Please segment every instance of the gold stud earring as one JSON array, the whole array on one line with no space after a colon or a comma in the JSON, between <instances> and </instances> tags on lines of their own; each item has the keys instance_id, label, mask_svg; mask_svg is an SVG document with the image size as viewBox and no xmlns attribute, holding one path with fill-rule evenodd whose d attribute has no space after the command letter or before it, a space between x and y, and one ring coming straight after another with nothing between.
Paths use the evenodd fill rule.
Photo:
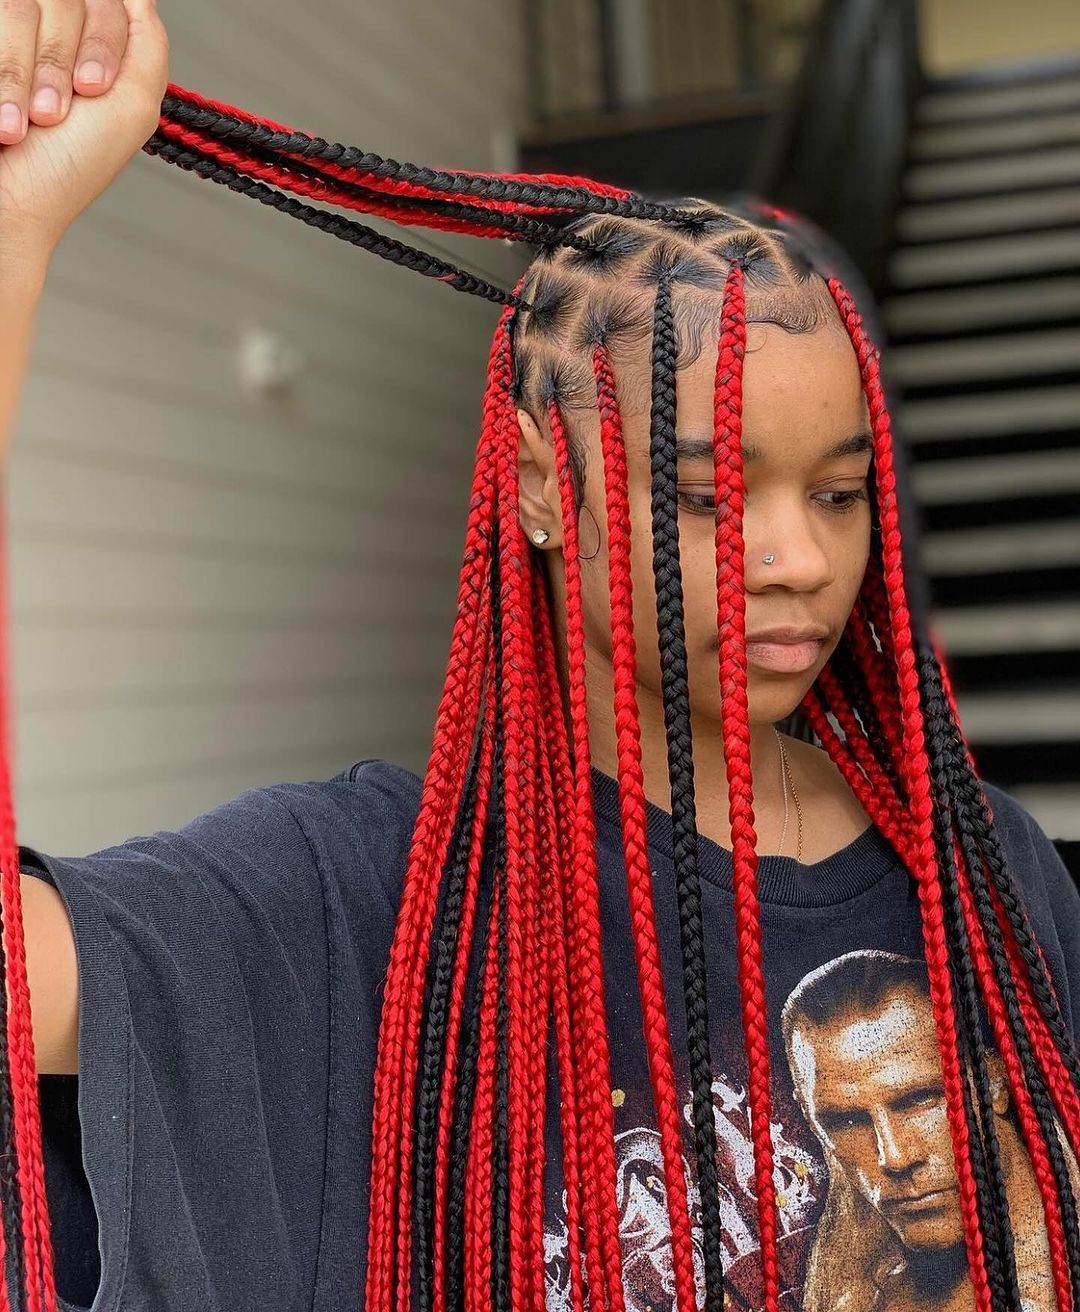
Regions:
<instances>
[{"instance_id":1,"label":"gold stud earring","mask_svg":"<svg viewBox=\"0 0 1080 1312\"><path fill-rule=\"evenodd\" d=\"M550 535L548 531L542 528L538 528L532 531L531 537L532 541L538 546L543 546L549 539Z\"/></svg>"}]
</instances>

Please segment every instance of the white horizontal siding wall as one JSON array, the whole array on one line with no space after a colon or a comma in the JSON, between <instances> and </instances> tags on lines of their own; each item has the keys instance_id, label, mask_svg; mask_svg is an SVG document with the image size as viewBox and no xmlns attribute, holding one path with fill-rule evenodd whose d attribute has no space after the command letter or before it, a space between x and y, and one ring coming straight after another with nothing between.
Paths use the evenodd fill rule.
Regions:
<instances>
[{"instance_id":1,"label":"white horizontal siding wall","mask_svg":"<svg viewBox=\"0 0 1080 1312\"><path fill-rule=\"evenodd\" d=\"M383 756L422 769L447 653L487 354L499 308L399 268L164 162L142 154L64 237L47 282L8 486L16 711L16 795L20 840L56 852L82 852L136 833L175 825L255 783L325 777L362 756ZM300 129L418 163L503 170L524 106L524 58L517 5L498 0L407 0L373 6L321 0L299 7L289 0L161 0L172 43L172 81ZM303 380L284 398L252 397L238 378L237 345L246 327L271 329L308 357ZM521 267L521 254L505 245L415 232L416 238L509 285Z\"/></svg>"}]
</instances>

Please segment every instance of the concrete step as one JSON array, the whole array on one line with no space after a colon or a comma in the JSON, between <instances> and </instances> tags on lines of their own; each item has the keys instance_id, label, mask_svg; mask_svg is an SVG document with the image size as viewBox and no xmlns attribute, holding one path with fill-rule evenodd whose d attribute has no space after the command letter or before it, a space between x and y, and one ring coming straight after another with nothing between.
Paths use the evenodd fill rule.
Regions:
<instances>
[{"instance_id":1,"label":"concrete step","mask_svg":"<svg viewBox=\"0 0 1080 1312\"><path fill-rule=\"evenodd\" d=\"M1015 150L1033 150L1080 141L1080 108L1074 111L1036 115L1031 117L997 118L972 123L944 124L919 128L913 132L909 141L909 160L924 162Z\"/></svg>"},{"instance_id":2,"label":"concrete step","mask_svg":"<svg viewBox=\"0 0 1080 1312\"><path fill-rule=\"evenodd\" d=\"M1066 187L1027 194L981 197L905 206L897 216L897 239L901 244L984 236L999 231L1020 232L1059 225L1080 223L1080 187Z\"/></svg>"},{"instance_id":3,"label":"concrete step","mask_svg":"<svg viewBox=\"0 0 1080 1312\"><path fill-rule=\"evenodd\" d=\"M887 357L889 377L903 387L965 383L1073 371L1080 381L1080 329L1074 328L966 339L961 338L926 344L893 346Z\"/></svg>"},{"instance_id":4,"label":"concrete step","mask_svg":"<svg viewBox=\"0 0 1080 1312\"><path fill-rule=\"evenodd\" d=\"M1080 107L1080 79L1068 77L1059 79L1008 86L988 86L975 89L929 91L920 98L916 111L916 122L923 126L956 122L969 119L1000 118L1028 114L1067 112Z\"/></svg>"},{"instance_id":5,"label":"concrete step","mask_svg":"<svg viewBox=\"0 0 1080 1312\"><path fill-rule=\"evenodd\" d=\"M1074 449L934 462L915 466L912 471L912 485L921 505L925 507L953 507L971 502L1012 499L1020 496L1080 491L1080 446Z\"/></svg>"},{"instance_id":6,"label":"concrete step","mask_svg":"<svg viewBox=\"0 0 1080 1312\"><path fill-rule=\"evenodd\" d=\"M943 440L971 439L973 454L981 454L977 445L979 438L1017 434L1016 448L1023 449L1025 435L1054 431L1061 433L1065 440L1074 435L1080 440L1080 386L1052 388L1019 388L1008 392L913 400L899 406L904 435L913 444L925 444ZM1037 442L1030 442L1031 449L1038 449Z\"/></svg>"},{"instance_id":7,"label":"concrete step","mask_svg":"<svg viewBox=\"0 0 1080 1312\"><path fill-rule=\"evenodd\" d=\"M904 293L890 296L883 302L882 315L887 332L895 337L925 334L955 335L1002 326L1010 327L1022 323L1039 323L1070 318L1080 323L1080 277L1064 275L1056 278L1033 279L1027 282L1004 283L979 287Z\"/></svg>"},{"instance_id":8,"label":"concrete step","mask_svg":"<svg viewBox=\"0 0 1080 1312\"><path fill-rule=\"evenodd\" d=\"M951 242L905 247L894 253L889 264L890 281L897 290L903 290L939 284L974 283L1080 269L1080 225L1057 231L976 238L963 242Z\"/></svg>"},{"instance_id":9,"label":"concrete step","mask_svg":"<svg viewBox=\"0 0 1080 1312\"><path fill-rule=\"evenodd\" d=\"M1070 600L1003 604L991 606L977 605L965 606L935 611L933 623L948 656L999 654L1062 650L1080 650L1080 607Z\"/></svg>"},{"instance_id":10,"label":"concrete step","mask_svg":"<svg viewBox=\"0 0 1080 1312\"><path fill-rule=\"evenodd\" d=\"M1035 152L1013 152L990 158L917 164L905 170L902 187L905 200L942 200L954 197L1000 192L1018 192L1029 188L1066 186L1080 182L1080 145L1067 145Z\"/></svg>"},{"instance_id":11,"label":"concrete step","mask_svg":"<svg viewBox=\"0 0 1080 1312\"><path fill-rule=\"evenodd\" d=\"M1051 839L1062 839L1073 842L1080 841L1080 786L1066 782L1055 784L1051 783L1027 786L1019 785L1006 790L1022 805Z\"/></svg>"},{"instance_id":12,"label":"concrete step","mask_svg":"<svg viewBox=\"0 0 1080 1312\"><path fill-rule=\"evenodd\" d=\"M1059 522L1015 524L999 524L992 527L928 533L923 540L923 559L925 567L932 576L965 576L996 571L1027 571L1080 565L1080 519L1070 519Z\"/></svg>"},{"instance_id":13,"label":"concrete step","mask_svg":"<svg viewBox=\"0 0 1080 1312\"><path fill-rule=\"evenodd\" d=\"M1016 689L998 693L976 693L957 699L964 731L973 743L1048 742L1080 742L1080 693L1073 689L1059 690L1032 690Z\"/></svg>"}]
</instances>

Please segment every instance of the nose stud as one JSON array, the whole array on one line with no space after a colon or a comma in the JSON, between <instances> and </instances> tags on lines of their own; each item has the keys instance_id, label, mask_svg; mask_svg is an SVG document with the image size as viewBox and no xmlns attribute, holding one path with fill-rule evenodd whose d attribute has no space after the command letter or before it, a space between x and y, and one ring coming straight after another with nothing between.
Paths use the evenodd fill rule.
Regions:
<instances>
[{"instance_id":1,"label":"nose stud","mask_svg":"<svg viewBox=\"0 0 1080 1312\"><path fill-rule=\"evenodd\" d=\"M775 554L768 554L763 557L763 563L767 565L774 563L775 559Z\"/></svg>"}]
</instances>

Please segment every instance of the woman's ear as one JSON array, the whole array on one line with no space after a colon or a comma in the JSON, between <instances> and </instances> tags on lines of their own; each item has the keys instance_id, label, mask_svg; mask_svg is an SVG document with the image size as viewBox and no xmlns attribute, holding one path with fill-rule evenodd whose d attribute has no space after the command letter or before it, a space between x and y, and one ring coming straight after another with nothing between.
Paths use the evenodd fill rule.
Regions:
<instances>
[{"instance_id":1,"label":"woman's ear","mask_svg":"<svg viewBox=\"0 0 1080 1312\"><path fill-rule=\"evenodd\" d=\"M562 521L561 504L553 445L547 441L529 412L519 406L516 412L520 430L519 459L519 507L520 521L526 535L533 544L548 549L557 549L562 547ZM542 543L537 542L533 535L542 529L548 536Z\"/></svg>"}]
</instances>

